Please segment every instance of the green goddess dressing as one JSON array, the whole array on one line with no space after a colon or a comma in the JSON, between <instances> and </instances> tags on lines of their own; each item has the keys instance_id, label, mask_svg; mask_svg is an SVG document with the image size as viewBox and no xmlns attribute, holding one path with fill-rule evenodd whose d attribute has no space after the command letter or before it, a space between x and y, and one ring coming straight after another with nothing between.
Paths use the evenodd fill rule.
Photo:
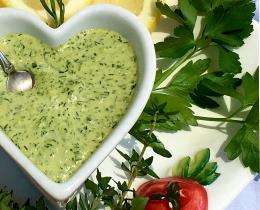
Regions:
<instances>
[{"instance_id":1,"label":"green goddess dressing","mask_svg":"<svg viewBox=\"0 0 260 210\"><path fill-rule=\"evenodd\" d=\"M28 69L35 75L35 85L33 89L22 93L11 93L6 90L6 75L0 70L0 127L20 150L45 174L56 182L64 182L89 158L115 126L126 111L133 95L137 79L137 65L135 53L126 39L116 32L104 29L94 29L84 31L73 37L60 46L53 48L31 36L24 34L12 33L0 38L0 50L4 52L17 69Z\"/></svg>"}]
</instances>

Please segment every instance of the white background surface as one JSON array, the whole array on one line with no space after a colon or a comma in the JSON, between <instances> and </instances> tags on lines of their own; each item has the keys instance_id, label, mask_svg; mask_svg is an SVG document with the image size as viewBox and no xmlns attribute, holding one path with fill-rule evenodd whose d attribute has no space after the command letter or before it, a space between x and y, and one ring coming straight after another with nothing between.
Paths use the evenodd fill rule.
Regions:
<instances>
[{"instance_id":1,"label":"white background surface","mask_svg":"<svg viewBox=\"0 0 260 210\"><path fill-rule=\"evenodd\" d=\"M192 128L191 131L183 131L175 133L160 133L158 136L172 153L173 157L168 159L157 156L151 151L146 152L146 156L154 155L154 170L162 177L170 175L172 166L182 157L188 155L192 155L200 149L207 147L211 148L211 160L218 162L219 166L218 171L222 174L215 183L207 187L209 199L209 210L223 210L254 177L249 170L242 167L239 158L231 162L226 159L223 153L223 148L227 139L227 135L231 136L239 128L233 124L226 125L213 123L201 122L201 126ZM10 190L13 189L15 199L20 202L24 202L29 196L33 201L41 195L32 185L11 159L0 149L0 188L5 187ZM246 44L238 51L240 55L243 68L245 70L253 72L258 64L258 59L259 55L258 48L258 29L255 24L255 30L251 36L246 40ZM115 179L125 178L118 166L122 159L118 155L115 151L101 164L100 169L103 175L111 176ZM138 144L133 139L126 137L121 143L119 147L123 148L128 152L134 147L138 149ZM208 116L220 116L221 112L225 114L228 110L216 110L217 113L208 112L203 110L199 115ZM226 107L229 109L235 107L235 102L233 101ZM137 186L144 180L137 180L134 185ZM155 33L154 36L160 38L161 34ZM216 124L220 127L216 130L215 128Z\"/></svg>"}]
</instances>

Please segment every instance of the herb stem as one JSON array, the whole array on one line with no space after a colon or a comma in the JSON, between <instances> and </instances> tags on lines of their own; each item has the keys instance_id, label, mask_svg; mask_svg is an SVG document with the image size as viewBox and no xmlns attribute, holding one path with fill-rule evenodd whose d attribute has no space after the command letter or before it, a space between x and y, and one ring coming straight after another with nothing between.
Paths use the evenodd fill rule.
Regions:
<instances>
[{"instance_id":1,"label":"herb stem","mask_svg":"<svg viewBox=\"0 0 260 210\"><path fill-rule=\"evenodd\" d=\"M130 189L135 179L138 175L138 171L141 164L141 162L144 156L144 154L148 146L144 144L139 156L139 157L135 166L133 167L131 172L130 177L127 184L127 188ZM149 132L149 136L151 137L153 132L155 129L156 124L157 120L158 111L156 111L153 118L153 123L152 121L151 127ZM126 192L123 192L121 197L119 198L118 207L121 208L122 208L123 202L128 192L129 191L124 191Z\"/></svg>"},{"instance_id":2,"label":"herb stem","mask_svg":"<svg viewBox=\"0 0 260 210\"><path fill-rule=\"evenodd\" d=\"M144 145L141 152L138 160L136 164L133 168L131 172L131 174L127 184L127 188L130 189L134 181L138 174L138 169L140 166L142 159L147 148L147 145ZM123 202L128 192L129 191L124 191L126 192L123 192L119 199L118 206L120 208L122 208Z\"/></svg>"},{"instance_id":3,"label":"herb stem","mask_svg":"<svg viewBox=\"0 0 260 210\"><path fill-rule=\"evenodd\" d=\"M53 20L52 20L55 27L58 27L64 23L65 7L65 6L62 0L50 0L50 7L46 2L46 0L40 0L40 4L41 3L43 7ZM59 11L59 18L56 12L56 3L57 3Z\"/></svg>"},{"instance_id":4,"label":"herb stem","mask_svg":"<svg viewBox=\"0 0 260 210\"><path fill-rule=\"evenodd\" d=\"M176 61L175 64L170 67L164 71L164 72L161 78L156 82L155 81L154 88L154 89L158 88L167 78L168 77L182 64L188 59L196 52L196 48L192 48L194 49L189 50L186 54Z\"/></svg>"},{"instance_id":5,"label":"herb stem","mask_svg":"<svg viewBox=\"0 0 260 210\"><path fill-rule=\"evenodd\" d=\"M239 108L230 115L226 118L231 118L246 108L247 107L242 106Z\"/></svg>"},{"instance_id":6,"label":"herb stem","mask_svg":"<svg viewBox=\"0 0 260 210\"><path fill-rule=\"evenodd\" d=\"M200 116L196 116L194 117L198 120L209 121L224 122L239 123L243 123L246 121L242 120L237 120L226 118L218 118L206 117Z\"/></svg>"}]
</instances>

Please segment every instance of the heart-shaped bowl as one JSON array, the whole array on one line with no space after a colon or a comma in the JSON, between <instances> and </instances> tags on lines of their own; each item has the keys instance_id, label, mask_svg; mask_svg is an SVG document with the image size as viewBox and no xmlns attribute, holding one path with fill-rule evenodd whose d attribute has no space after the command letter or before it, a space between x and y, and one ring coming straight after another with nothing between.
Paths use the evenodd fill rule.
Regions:
<instances>
[{"instance_id":1,"label":"heart-shaped bowl","mask_svg":"<svg viewBox=\"0 0 260 210\"><path fill-rule=\"evenodd\" d=\"M106 157L116 146L131 128L137 120L149 98L154 83L156 68L156 59L153 42L149 33L144 24L140 22L136 16L124 9L115 6L105 5L97 5L88 7L77 14L57 29L52 29L32 15L22 11L14 9L0 9L0 37L12 32L26 33L34 36L51 46L56 46L63 43L74 35L84 30L95 28L105 28L113 30L124 36L130 43L133 47L138 60L138 80L136 90L131 102L126 112L118 124L89 159L85 162L75 174L64 183L57 183L51 180L36 167L18 148L4 133L0 131L0 146L7 152L29 177L35 185L50 201L54 201L60 203L66 202L80 187L91 174Z\"/></svg>"}]
</instances>

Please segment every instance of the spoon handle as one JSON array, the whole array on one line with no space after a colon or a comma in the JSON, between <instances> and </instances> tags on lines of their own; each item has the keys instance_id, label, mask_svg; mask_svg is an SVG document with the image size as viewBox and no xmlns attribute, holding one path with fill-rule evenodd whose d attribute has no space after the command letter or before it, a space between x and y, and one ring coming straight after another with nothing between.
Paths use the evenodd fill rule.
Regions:
<instances>
[{"instance_id":1,"label":"spoon handle","mask_svg":"<svg viewBox=\"0 0 260 210\"><path fill-rule=\"evenodd\" d=\"M15 69L11 62L7 59L5 55L0 51L0 64L2 67L5 73L9 75L10 74L13 72L15 72Z\"/></svg>"}]
</instances>

